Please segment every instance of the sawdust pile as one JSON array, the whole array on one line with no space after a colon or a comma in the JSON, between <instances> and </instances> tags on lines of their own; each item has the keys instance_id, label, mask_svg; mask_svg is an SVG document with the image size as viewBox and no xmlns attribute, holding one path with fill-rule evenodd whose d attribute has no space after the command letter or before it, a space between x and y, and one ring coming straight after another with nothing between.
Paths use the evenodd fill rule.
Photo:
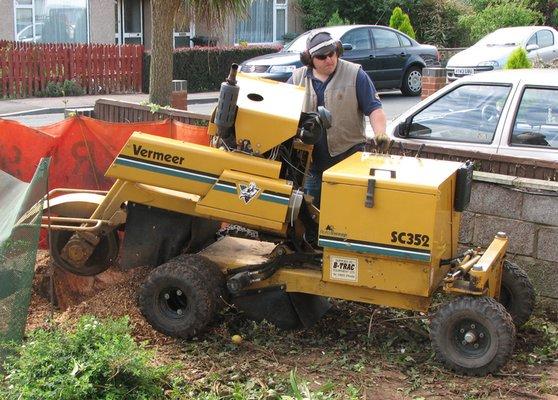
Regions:
<instances>
[{"instance_id":1,"label":"sawdust pile","mask_svg":"<svg viewBox=\"0 0 558 400\"><path fill-rule=\"evenodd\" d=\"M142 316L137 306L137 289L149 273L149 267L133 269L125 273L122 281L101 291L79 304L71 307L63 312L57 311L51 304L49 300L49 284L52 265L48 252L42 251L38 252L30 311L27 323L27 331L29 332L39 327L46 327L52 322L67 325L73 325L82 315L93 315L99 318L116 318L128 316L133 334L138 340L148 340L153 344L163 344L174 340L154 330Z\"/></svg>"}]
</instances>

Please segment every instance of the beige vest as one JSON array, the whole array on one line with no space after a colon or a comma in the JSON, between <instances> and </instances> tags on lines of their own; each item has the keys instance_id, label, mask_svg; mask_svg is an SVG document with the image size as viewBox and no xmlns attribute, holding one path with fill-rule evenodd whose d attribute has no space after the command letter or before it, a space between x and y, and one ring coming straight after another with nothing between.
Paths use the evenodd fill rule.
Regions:
<instances>
[{"instance_id":1,"label":"beige vest","mask_svg":"<svg viewBox=\"0 0 558 400\"><path fill-rule=\"evenodd\" d=\"M331 156L335 156L346 151L356 144L365 142L365 129L364 116L358 105L356 86L357 73L361 66L350 62L339 59L335 73L325 89L324 98L324 105L332 114L332 125L327 131L328 150ZM305 100L303 107L303 112L317 111L317 97L312 86L311 79L306 74L308 67L303 67L293 71L293 83L306 88Z\"/></svg>"}]
</instances>

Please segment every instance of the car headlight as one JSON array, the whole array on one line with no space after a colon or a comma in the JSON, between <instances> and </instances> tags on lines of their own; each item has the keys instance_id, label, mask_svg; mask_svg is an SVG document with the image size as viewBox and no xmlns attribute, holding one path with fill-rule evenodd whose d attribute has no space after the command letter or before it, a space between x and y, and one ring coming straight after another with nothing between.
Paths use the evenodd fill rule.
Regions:
<instances>
[{"instance_id":1,"label":"car headlight","mask_svg":"<svg viewBox=\"0 0 558 400\"><path fill-rule=\"evenodd\" d=\"M484 66L499 67L499 62L495 60L492 60L488 61L484 61L479 63L478 66Z\"/></svg>"},{"instance_id":2,"label":"car headlight","mask_svg":"<svg viewBox=\"0 0 558 400\"><path fill-rule=\"evenodd\" d=\"M296 66L294 65L274 65L276 66L271 66L269 70L269 73L288 73L293 72L296 68Z\"/></svg>"}]
</instances>

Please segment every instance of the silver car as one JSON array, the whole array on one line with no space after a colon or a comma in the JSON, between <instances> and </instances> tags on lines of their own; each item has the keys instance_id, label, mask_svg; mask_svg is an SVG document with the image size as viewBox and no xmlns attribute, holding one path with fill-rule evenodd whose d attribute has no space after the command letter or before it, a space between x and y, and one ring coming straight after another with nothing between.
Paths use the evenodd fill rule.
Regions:
<instances>
[{"instance_id":1,"label":"silver car","mask_svg":"<svg viewBox=\"0 0 558 400\"><path fill-rule=\"evenodd\" d=\"M558 161L558 75L555 69L531 69L527 70L502 70L467 76L450 84L419 103L388 124L388 135L399 141L456 149L475 151L483 153L532 158L540 160Z\"/></svg>"},{"instance_id":2,"label":"silver car","mask_svg":"<svg viewBox=\"0 0 558 400\"><path fill-rule=\"evenodd\" d=\"M539 26L526 26L524 27L512 27L499 29L488 35L469 48L458 53L449 59L446 67L448 80L452 81L464 76L480 72L502 69L513 51L518 47L522 47L527 51L529 59L549 62L558 58L558 32L551 27Z\"/></svg>"}]
</instances>

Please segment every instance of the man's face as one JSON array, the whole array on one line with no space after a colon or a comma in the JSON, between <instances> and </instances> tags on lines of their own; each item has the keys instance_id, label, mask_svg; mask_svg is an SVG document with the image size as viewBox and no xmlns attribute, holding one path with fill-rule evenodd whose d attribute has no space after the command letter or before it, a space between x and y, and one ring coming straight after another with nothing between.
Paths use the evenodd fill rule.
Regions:
<instances>
[{"instance_id":1,"label":"man's face","mask_svg":"<svg viewBox=\"0 0 558 400\"><path fill-rule=\"evenodd\" d=\"M331 51L331 52L325 55L319 55L312 57L314 68L317 73L324 75L328 75L332 74L335 70L338 61L338 57L335 51Z\"/></svg>"}]
</instances>

